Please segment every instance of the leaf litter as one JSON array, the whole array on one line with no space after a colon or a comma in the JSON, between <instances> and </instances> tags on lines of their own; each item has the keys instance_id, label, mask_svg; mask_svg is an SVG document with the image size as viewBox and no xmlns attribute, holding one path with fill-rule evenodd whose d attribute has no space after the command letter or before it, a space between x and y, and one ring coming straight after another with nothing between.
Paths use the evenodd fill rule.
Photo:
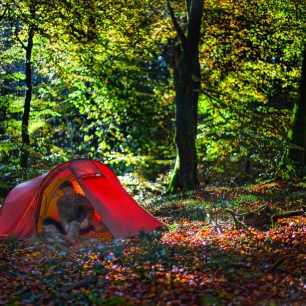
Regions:
<instances>
[{"instance_id":1,"label":"leaf litter","mask_svg":"<svg viewBox=\"0 0 306 306\"><path fill-rule=\"evenodd\" d=\"M294 197L281 192L285 189L290 192L290 185L282 183L273 183L274 199L267 193L272 189L263 184L259 184L246 188L235 189L216 187L192 195L174 198L152 208L152 212L166 224L164 228L151 233L143 233L138 237L117 240L112 238L111 233L91 233L70 248L50 246L37 239L15 240L0 241L1 252L0 257L0 305L161 305L304 305L306 293L305 277L306 273L306 236L305 215L281 219L273 226L266 230L251 227L235 229L231 220L223 211L223 204L234 202L235 208L241 211L261 206L263 201L268 201L277 210L280 206L283 212L294 207ZM220 224L221 232L206 218L206 210L214 208L214 220Z\"/></svg>"}]
</instances>

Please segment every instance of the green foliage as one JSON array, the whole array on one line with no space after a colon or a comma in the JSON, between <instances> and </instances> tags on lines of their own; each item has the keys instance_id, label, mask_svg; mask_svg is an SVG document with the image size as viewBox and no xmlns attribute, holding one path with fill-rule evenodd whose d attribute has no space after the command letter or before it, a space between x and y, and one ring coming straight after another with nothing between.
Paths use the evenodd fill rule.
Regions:
<instances>
[{"instance_id":1,"label":"green foliage","mask_svg":"<svg viewBox=\"0 0 306 306\"><path fill-rule=\"evenodd\" d=\"M200 120L198 136L198 148L203 165L207 170L202 175L208 179L212 178L222 181L234 181L238 183L256 178L286 177L293 174L292 162L287 158L290 141L287 136L291 120L291 110L297 99L297 91L300 72L301 54L305 37L304 26L300 18L305 15L305 7L290 1L281 2L275 1L241 1L237 2L227 1L211 1L211 5L207 5L208 11L205 21L206 32L204 36L201 55L203 84L203 93L200 103ZM262 16L259 19L253 16Z\"/></svg>"},{"instance_id":2,"label":"green foliage","mask_svg":"<svg viewBox=\"0 0 306 306\"><path fill-rule=\"evenodd\" d=\"M0 62L0 156L2 181L12 185L68 159L86 157L99 159L114 168L117 174L136 171L141 176L152 181L157 180L173 166L175 149L173 142L175 113L173 79L173 53L176 37L169 13L163 1L156 0L152 1L99 1L82 3L77 1L54 1L51 6L48 1L5 1L0 5ZM302 60L301 53L305 39L305 4L290 0L248 1L227 1L211 0L206 2L201 34L200 55L202 86L200 93L197 147L199 159L199 174L202 182L244 183L250 181L275 177L289 177L294 175L294 167L288 157L290 146L291 114L298 97L298 87ZM23 111L25 85L24 78L25 53L23 46L29 25L35 28L34 44L32 60L33 72L33 92L30 119L30 169L26 174L19 172L18 163L21 147L21 122ZM172 6L178 19L184 24L187 15L183 1L171 1Z\"/></svg>"}]
</instances>

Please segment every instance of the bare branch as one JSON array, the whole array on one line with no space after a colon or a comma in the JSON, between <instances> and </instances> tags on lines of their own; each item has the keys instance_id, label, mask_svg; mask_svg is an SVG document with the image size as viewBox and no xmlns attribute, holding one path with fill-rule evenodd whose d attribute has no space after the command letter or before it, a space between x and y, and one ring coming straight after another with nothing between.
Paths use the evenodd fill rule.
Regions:
<instances>
[{"instance_id":1,"label":"bare branch","mask_svg":"<svg viewBox=\"0 0 306 306\"><path fill-rule=\"evenodd\" d=\"M4 18L6 13L8 9L9 8L5 8L3 13L0 17L0 22L1 22L3 18Z\"/></svg>"},{"instance_id":2,"label":"bare branch","mask_svg":"<svg viewBox=\"0 0 306 306\"><path fill-rule=\"evenodd\" d=\"M159 15L159 13L154 7L151 3L152 2L148 1L148 4L151 10L155 15Z\"/></svg>"},{"instance_id":3,"label":"bare branch","mask_svg":"<svg viewBox=\"0 0 306 306\"><path fill-rule=\"evenodd\" d=\"M239 214L236 214L237 217L241 217L245 216L249 214L255 213L266 208L268 204L269 203L265 203L265 204L254 210Z\"/></svg>"},{"instance_id":4,"label":"bare branch","mask_svg":"<svg viewBox=\"0 0 306 306\"><path fill-rule=\"evenodd\" d=\"M170 0L167 0L167 5L172 21L172 22L180 40L182 44L182 46L185 52L190 53L189 50L188 42L183 30L179 24L176 17L175 16L173 8L171 7Z\"/></svg>"},{"instance_id":5,"label":"bare branch","mask_svg":"<svg viewBox=\"0 0 306 306\"><path fill-rule=\"evenodd\" d=\"M14 33L16 38L19 42L21 44L22 48L26 50L27 48L23 41L19 38L17 31L17 27L15 27L15 29Z\"/></svg>"},{"instance_id":6,"label":"bare branch","mask_svg":"<svg viewBox=\"0 0 306 306\"><path fill-rule=\"evenodd\" d=\"M294 211L289 212L281 214L276 214L272 216L272 218L273 222L277 222L278 219L289 218L295 216L301 216L305 214L306 214L306 207L302 207L304 208L302 210Z\"/></svg>"}]
</instances>

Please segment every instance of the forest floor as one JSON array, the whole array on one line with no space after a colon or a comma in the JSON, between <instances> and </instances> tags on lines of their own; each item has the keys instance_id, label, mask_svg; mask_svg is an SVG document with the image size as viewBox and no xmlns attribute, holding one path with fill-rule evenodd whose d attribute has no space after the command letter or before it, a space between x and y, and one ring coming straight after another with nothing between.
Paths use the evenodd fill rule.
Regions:
<instances>
[{"instance_id":1,"label":"forest floor","mask_svg":"<svg viewBox=\"0 0 306 306\"><path fill-rule=\"evenodd\" d=\"M306 194L306 186L300 182L291 180L265 183L236 188L212 187L192 195L176 197L160 197L146 206L148 210L166 225L163 229L150 233L143 233L138 237L119 240L113 240L109 232L96 234L92 232L70 248L63 248L47 245L36 239L0 241L0 305L189 305L305 305L306 297L306 215L280 219L271 225L266 215L270 212L279 214L300 209L305 206ZM242 218L236 214L253 211ZM261 207L268 207L263 216ZM237 219L235 228L233 215Z\"/></svg>"}]
</instances>

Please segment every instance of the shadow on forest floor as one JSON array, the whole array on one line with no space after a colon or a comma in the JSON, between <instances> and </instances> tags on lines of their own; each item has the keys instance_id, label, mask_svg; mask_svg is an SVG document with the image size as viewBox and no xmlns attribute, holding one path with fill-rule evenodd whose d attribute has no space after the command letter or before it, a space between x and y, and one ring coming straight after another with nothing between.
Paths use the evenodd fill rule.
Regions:
<instances>
[{"instance_id":1,"label":"shadow on forest floor","mask_svg":"<svg viewBox=\"0 0 306 306\"><path fill-rule=\"evenodd\" d=\"M273 188L257 184L249 187L230 189L218 187L185 197L176 197L164 200L149 210L168 226L157 231L143 233L138 237L116 240L109 237L92 236L65 250L45 244L38 240L29 239L23 240L0 241L1 252L0 257L0 304L42 304L123 305L179 305L188 304L201 305L205 304L216 305L302 305L304 301L306 268L304 239L306 230L306 218L302 216L280 220L276 226L265 231L253 228L233 230L228 217L220 214L220 232L211 224L207 222L206 211L214 206L221 210L228 201L241 210L260 206L266 199L263 194ZM285 210L293 206L291 197L280 197L270 201L273 206L281 205L281 209ZM277 192L282 190L283 186L277 182L273 190ZM299 200L303 189L294 190Z\"/></svg>"}]
</instances>

